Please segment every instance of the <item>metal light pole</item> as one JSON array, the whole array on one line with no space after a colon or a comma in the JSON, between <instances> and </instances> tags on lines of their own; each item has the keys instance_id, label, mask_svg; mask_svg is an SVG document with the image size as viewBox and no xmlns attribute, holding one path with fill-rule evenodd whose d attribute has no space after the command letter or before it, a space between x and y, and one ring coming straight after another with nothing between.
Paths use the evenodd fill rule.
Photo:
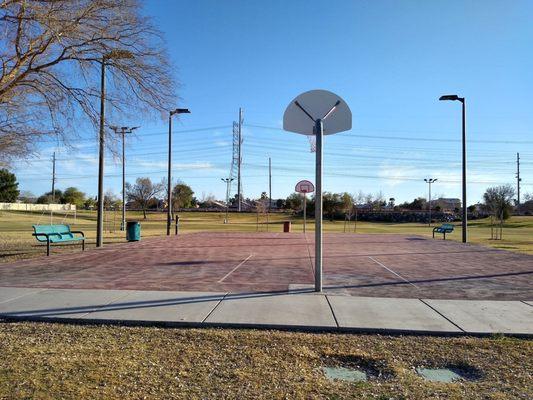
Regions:
<instances>
[{"instance_id":1,"label":"metal light pole","mask_svg":"<svg viewBox=\"0 0 533 400\"><path fill-rule=\"evenodd\" d=\"M429 179L424 179L425 182L428 183L429 187L429 199L428 203L429 215L428 226L431 226L431 184L437 181L439 179L435 178L427 178Z\"/></svg>"},{"instance_id":2,"label":"metal light pole","mask_svg":"<svg viewBox=\"0 0 533 400\"><path fill-rule=\"evenodd\" d=\"M99 139L99 169L98 182L97 227L97 231L96 246L100 248L103 244L103 223L104 205L103 192L104 164L105 142L105 134L104 130L105 116L105 70L106 56L103 56L101 63L101 81L100 116Z\"/></svg>"},{"instance_id":3,"label":"metal light pole","mask_svg":"<svg viewBox=\"0 0 533 400\"><path fill-rule=\"evenodd\" d=\"M123 50L114 50L102 56L101 65L101 84L99 134L99 159L98 182L98 193L97 218L96 247L102 247L103 243L104 207L104 189L103 185L104 177L105 136L105 132L104 128L105 122L105 68L107 60L118 59L130 59L134 57L131 52Z\"/></svg>"},{"instance_id":4,"label":"metal light pole","mask_svg":"<svg viewBox=\"0 0 533 400\"><path fill-rule=\"evenodd\" d=\"M444 101L460 101L462 104L462 212L462 242L467 244L467 209L466 186L466 109L465 111L466 104L464 97L460 97L456 95L444 95L439 98L439 100Z\"/></svg>"},{"instance_id":5,"label":"metal light pole","mask_svg":"<svg viewBox=\"0 0 533 400\"><path fill-rule=\"evenodd\" d=\"M176 114L190 113L189 109L184 109L178 108L169 112L169 126L168 149L168 173L167 192L168 190L167 199L167 236L170 236L170 232L172 220L172 194L171 171L171 164L172 160L171 156L172 148L172 116Z\"/></svg>"},{"instance_id":6,"label":"metal light pole","mask_svg":"<svg viewBox=\"0 0 533 400\"><path fill-rule=\"evenodd\" d=\"M222 181L226 183L226 213L225 217L224 224L227 224L228 222L228 216L229 200L229 196L230 186L231 182L235 179L231 178L221 178Z\"/></svg>"}]
</instances>

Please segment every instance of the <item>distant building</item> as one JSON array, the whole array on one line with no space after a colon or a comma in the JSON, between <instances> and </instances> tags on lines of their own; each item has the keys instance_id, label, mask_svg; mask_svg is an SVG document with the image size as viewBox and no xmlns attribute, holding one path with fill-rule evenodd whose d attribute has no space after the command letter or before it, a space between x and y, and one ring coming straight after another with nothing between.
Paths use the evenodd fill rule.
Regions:
<instances>
[{"instance_id":1,"label":"distant building","mask_svg":"<svg viewBox=\"0 0 533 400\"><path fill-rule=\"evenodd\" d=\"M434 208L438 206L440 207L442 211L453 211L457 208L460 209L461 207L461 200L456 198L438 198L440 199L432 200L431 203L431 207Z\"/></svg>"}]
</instances>

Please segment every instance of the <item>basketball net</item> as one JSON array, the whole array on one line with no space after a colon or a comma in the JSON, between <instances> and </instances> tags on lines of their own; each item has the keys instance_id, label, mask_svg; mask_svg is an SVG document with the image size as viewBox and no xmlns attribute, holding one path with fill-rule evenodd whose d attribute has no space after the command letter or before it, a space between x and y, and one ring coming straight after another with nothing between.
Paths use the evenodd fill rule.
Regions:
<instances>
[{"instance_id":1,"label":"basketball net","mask_svg":"<svg viewBox=\"0 0 533 400\"><path fill-rule=\"evenodd\" d=\"M311 153L316 152L316 136L314 135L307 135L307 138L309 142L310 146L310 151Z\"/></svg>"}]
</instances>

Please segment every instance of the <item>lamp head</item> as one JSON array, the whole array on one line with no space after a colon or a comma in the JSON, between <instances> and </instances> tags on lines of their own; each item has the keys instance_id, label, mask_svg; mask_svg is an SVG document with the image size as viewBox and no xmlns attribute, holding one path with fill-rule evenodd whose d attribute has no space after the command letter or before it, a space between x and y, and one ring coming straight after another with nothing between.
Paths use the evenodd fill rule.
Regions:
<instances>
[{"instance_id":1,"label":"lamp head","mask_svg":"<svg viewBox=\"0 0 533 400\"><path fill-rule=\"evenodd\" d=\"M464 102L464 98L454 94L455 95L444 95L439 98L440 101L459 101Z\"/></svg>"},{"instance_id":2,"label":"lamp head","mask_svg":"<svg viewBox=\"0 0 533 400\"><path fill-rule=\"evenodd\" d=\"M187 113L191 113L189 109L181 108L177 108L177 109L170 111L170 115L179 114Z\"/></svg>"}]
</instances>

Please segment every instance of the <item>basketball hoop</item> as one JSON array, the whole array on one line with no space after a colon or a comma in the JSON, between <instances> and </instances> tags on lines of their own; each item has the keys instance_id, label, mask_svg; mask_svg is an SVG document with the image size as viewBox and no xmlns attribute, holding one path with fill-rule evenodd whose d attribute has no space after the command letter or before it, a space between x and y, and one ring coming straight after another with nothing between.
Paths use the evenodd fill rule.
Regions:
<instances>
[{"instance_id":1,"label":"basketball hoop","mask_svg":"<svg viewBox=\"0 0 533 400\"><path fill-rule=\"evenodd\" d=\"M322 220L323 200L322 196L323 140L323 135L330 135L352 129L352 114L347 104L340 97L333 93L325 90L311 90L296 97L286 108L283 119L283 130L313 137L309 141L312 151L316 153L315 172L316 191L315 196L315 292L322 292ZM304 227L306 213L304 209ZM304 207L306 202L304 192Z\"/></svg>"},{"instance_id":2,"label":"basketball hoop","mask_svg":"<svg viewBox=\"0 0 533 400\"><path fill-rule=\"evenodd\" d=\"M302 180L297 183L295 187L295 191L302 194L303 196L303 232L305 235L306 231L306 218L307 214L306 207L307 200L306 195L307 193L311 193L315 191L315 187L314 187L313 183L307 180Z\"/></svg>"},{"instance_id":3,"label":"basketball hoop","mask_svg":"<svg viewBox=\"0 0 533 400\"><path fill-rule=\"evenodd\" d=\"M305 194L314 192L315 189L313 183L307 180L302 180L297 183L295 187L295 191L299 193Z\"/></svg>"}]
</instances>

